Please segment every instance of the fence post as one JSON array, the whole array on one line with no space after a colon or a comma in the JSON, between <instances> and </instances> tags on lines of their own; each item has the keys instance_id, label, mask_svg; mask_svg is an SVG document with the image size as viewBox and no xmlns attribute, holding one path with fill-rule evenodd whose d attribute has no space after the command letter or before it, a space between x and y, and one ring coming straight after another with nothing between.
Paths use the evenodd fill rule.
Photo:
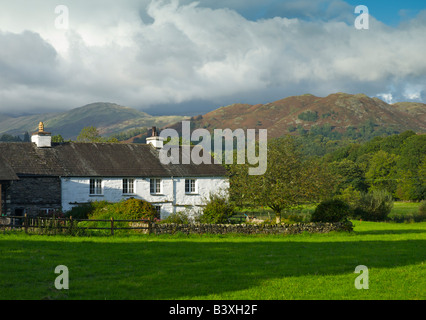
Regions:
<instances>
[{"instance_id":1,"label":"fence post","mask_svg":"<svg viewBox=\"0 0 426 320\"><path fill-rule=\"evenodd\" d=\"M70 218L70 225L68 231L69 229L69 234L72 235L73 233L73 220L71 215Z\"/></svg>"},{"instance_id":2,"label":"fence post","mask_svg":"<svg viewBox=\"0 0 426 320\"><path fill-rule=\"evenodd\" d=\"M28 220L26 212L24 216L24 222L23 220L24 224L24 227L25 233L28 233Z\"/></svg>"},{"instance_id":3,"label":"fence post","mask_svg":"<svg viewBox=\"0 0 426 320\"><path fill-rule=\"evenodd\" d=\"M155 224L155 222L151 221L149 221L148 224L148 233L149 235L153 233L154 228Z\"/></svg>"},{"instance_id":4,"label":"fence post","mask_svg":"<svg viewBox=\"0 0 426 320\"><path fill-rule=\"evenodd\" d=\"M114 219L115 218L111 217L111 235L114 235Z\"/></svg>"}]
</instances>

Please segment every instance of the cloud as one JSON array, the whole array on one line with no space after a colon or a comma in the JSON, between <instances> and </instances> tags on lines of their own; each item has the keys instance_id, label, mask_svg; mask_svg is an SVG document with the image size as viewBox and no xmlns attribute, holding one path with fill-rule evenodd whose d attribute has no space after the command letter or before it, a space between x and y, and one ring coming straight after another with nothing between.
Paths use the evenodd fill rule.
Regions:
<instances>
[{"instance_id":1,"label":"cloud","mask_svg":"<svg viewBox=\"0 0 426 320\"><path fill-rule=\"evenodd\" d=\"M194 101L204 102L208 107L237 102L259 103L271 101L291 95L310 93L323 96L336 92L363 93L374 96L385 93L394 99L423 99L426 86L425 42L426 22L421 15L396 28L387 26L371 17L370 30L355 30L353 8L342 1L265 1L264 11L258 19L254 19L254 9L259 7L259 1L205 1L198 3L187 1L123 1L118 5L116 1L105 0L101 2L63 1L69 8L70 30L59 30L54 27L54 1L43 2L43 10L31 5L38 19L33 16L27 21L21 15L16 21L6 20L7 29L0 33L0 47L9 49L0 51L0 113L15 110L36 112L45 109L71 108L97 101L107 101L144 109L161 105L165 112L177 113L173 106L194 105ZM16 11L16 5L10 5L9 11ZM203 105L199 105L196 112L202 110Z\"/></svg>"},{"instance_id":2,"label":"cloud","mask_svg":"<svg viewBox=\"0 0 426 320\"><path fill-rule=\"evenodd\" d=\"M3 48L0 52L0 74L2 75L0 79L2 85L9 87L14 84L31 85L49 85L58 80L55 69L57 64L57 54L54 48L40 37L40 35L32 32L26 31L21 34L5 33L0 33L0 47ZM41 79L44 83L39 83Z\"/></svg>"},{"instance_id":3,"label":"cloud","mask_svg":"<svg viewBox=\"0 0 426 320\"><path fill-rule=\"evenodd\" d=\"M378 94L377 96L384 101L389 104L393 103L393 98L392 93L381 93L383 94Z\"/></svg>"}]
</instances>

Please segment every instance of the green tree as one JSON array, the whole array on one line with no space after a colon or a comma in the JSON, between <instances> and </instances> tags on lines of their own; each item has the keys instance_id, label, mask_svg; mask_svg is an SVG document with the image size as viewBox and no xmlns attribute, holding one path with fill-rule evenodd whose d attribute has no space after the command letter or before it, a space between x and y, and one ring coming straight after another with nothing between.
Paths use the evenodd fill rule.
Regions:
<instances>
[{"instance_id":1,"label":"green tree","mask_svg":"<svg viewBox=\"0 0 426 320\"><path fill-rule=\"evenodd\" d=\"M57 143L61 143L65 142L64 138L59 134L59 135L52 136L52 142Z\"/></svg>"},{"instance_id":2,"label":"green tree","mask_svg":"<svg viewBox=\"0 0 426 320\"><path fill-rule=\"evenodd\" d=\"M315 122L317 121L319 117L317 111L313 111L313 112L308 110L308 111L302 113L298 115L298 118L301 120L313 122Z\"/></svg>"},{"instance_id":3,"label":"green tree","mask_svg":"<svg viewBox=\"0 0 426 320\"><path fill-rule=\"evenodd\" d=\"M89 126L91 127L87 127L83 128L77 138L77 142L88 143L93 143L104 142L104 140L101 136L97 128L93 126Z\"/></svg>"},{"instance_id":4,"label":"green tree","mask_svg":"<svg viewBox=\"0 0 426 320\"><path fill-rule=\"evenodd\" d=\"M372 190L385 190L392 194L395 193L397 185L396 164L399 158L398 155L388 153L381 150L375 153L374 153L369 162L369 166L368 170L365 175L367 180L370 185Z\"/></svg>"},{"instance_id":5,"label":"green tree","mask_svg":"<svg viewBox=\"0 0 426 320\"><path fill-rule=\"evenodd\" d=\"M27 130L24 134L23 142L31 142L30 136Z\"/></svg>"},{"instance_id":6,"label":"green tree","mask_svg":"<svg viewBox=\"0 0 426 320\"><path fill-rule=\"evenodd\" d=\"M269 206L275 213L278 221L280 221L282 211L294 208L303 204L323 199L331 193L334 178L324 165L323 167L316 161L303 158L301 154L297 149L294 140L290 137L285 137L268 141L268 152L267 156L268 164L267 170L264 175L248 175L248 165L233 165L230 167L231 175L231 195L233 199L238 199L240 205L263 206Z\"/></svg>"},{"instance_id":7,"label":"green tree","mask_svg":"<svg viewBox=\"0 0 426 320\"><path fill-rule=\"evenodd\" d=\"M336 173L337 182L335 191L338 192L349 187L359 191L367 191L368 186L365 180L365 173L361 166L353 161L348 159L343 159L343 160L330 163L330 169L335 175Z\"/></svg>"},{"instance_id":8,"label":"green tree","mask_svg":"<svg viewBox=\"0 0 426 320\"><path fill-rule=\"evenodd\" d=\"M211 193L208 199L205 200L205 205L203 209L203 213L200 219L202 223L219 224L224 223L228 223L228 219L235 213L235 208L233 204L229 200L227 196L223 194L213 194Z\"/></svg>"},{"instance_id":9,"label":"green tree","mask_svg":"<svg viewBox=\"0 0 426 320\"><path fill-rule=\"evenodd\" d=\"M426 159L426 135L410 135L404 142L403 146L401 147L400 158L397 164L398 174L398 185L397 196L405 200L413 200L418 201L426 198L426 181L425 168L424 170Z\"/></svg>"}]
</instances>

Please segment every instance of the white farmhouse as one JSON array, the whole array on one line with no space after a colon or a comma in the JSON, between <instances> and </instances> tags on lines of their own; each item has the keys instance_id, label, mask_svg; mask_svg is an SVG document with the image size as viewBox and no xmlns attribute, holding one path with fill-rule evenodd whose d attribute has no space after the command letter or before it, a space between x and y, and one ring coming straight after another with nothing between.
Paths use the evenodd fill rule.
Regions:
<instances>
[{"instance_id":1,"label":"white farmhouse","mask_svg":"<svg viewBox=\"0 0 426 320\"><path fill-rule=\"evenodd\" d=\"M117 202L131 197L145 200L153 204L163 219L172 213L189 208L200 208L211 193L227 191L229 184L226 171L221 165L211 164L162 164L159 159L159 151L163 145L161 138L156 135L147 139L147 144L103 143L52 143L50 133L44 131L44 126L40 124L39 132L33 134L31 143L0 143L0 167L7 167L18 178L0 181L2 205L0 207L2 214L15 215L28 214L33 215L52 210L61 210L65 212L77 205L95 201Z\"/></svg>"}]
</instances>

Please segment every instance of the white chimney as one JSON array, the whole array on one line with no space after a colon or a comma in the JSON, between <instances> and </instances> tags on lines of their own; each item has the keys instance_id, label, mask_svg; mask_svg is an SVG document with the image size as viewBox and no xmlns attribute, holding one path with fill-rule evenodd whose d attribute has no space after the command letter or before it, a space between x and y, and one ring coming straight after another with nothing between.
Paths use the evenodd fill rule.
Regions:
<instances>
[{"instance_id":1,"label":"white chimney","mask_svg":"<svg viewBox=\"0 0 426 320\"><path fill-rule=\"evenodd\" d=\"M33 134L31 138L32 143L34 143L40 148L50 148L52 139L51 137L51 133L47 132L44 131L44 126L43 122L39 122L39 131Z\"/></svg>"},{"instance_id":2,"label":"white chimney","mask_svg":"<svg viewBox=\"0 0 426 320\"><path fill-rule=\"evenodd\" d=\"M152 127L152 136L147 138L146 140L147 144L151 144L154 148L158 149L162 149L163 148L164 138L158 136L156 131L156 127Z\"/></svg>"}]
</instances>

